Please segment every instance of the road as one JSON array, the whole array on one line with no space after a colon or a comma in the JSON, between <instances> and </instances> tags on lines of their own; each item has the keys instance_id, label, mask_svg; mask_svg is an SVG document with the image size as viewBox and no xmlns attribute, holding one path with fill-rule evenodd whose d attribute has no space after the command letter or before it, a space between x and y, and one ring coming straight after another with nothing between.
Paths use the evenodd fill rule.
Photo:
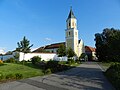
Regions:
<instances>
[{"instance_id":1,"label":"road","mask_svg":"<svg viewBox=\"0 0 120 90\"><path fill-rule=\"evenodd\" d=\"M0 90L114 90L114 88L112 86L107 80L104 76L100 66L95 62L86 62L77 67L63 72L58 73L45 76L41 77L40 76L32 78L17 81L1 84L0 85Z\"/></svg>"}]
</instances>

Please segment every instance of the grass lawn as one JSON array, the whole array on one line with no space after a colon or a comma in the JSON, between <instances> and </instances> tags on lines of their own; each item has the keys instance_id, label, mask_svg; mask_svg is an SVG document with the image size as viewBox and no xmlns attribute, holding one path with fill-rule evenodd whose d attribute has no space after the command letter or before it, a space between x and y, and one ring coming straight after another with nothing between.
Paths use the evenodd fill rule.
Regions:
<instances>
[{"instance_id":1,"label":"grass lawn","mask_svg":"<svg viewBox=\"0 0 120 90\"><path fill-rule=\"evenodd\" d=\"M75 67L81 64L75 63L71 64L67 64L67 62L59 62L59 65L58 63L53 61L48 61L46 65L41 67L37 65L34 65L30 62L25 62L24 65L21 63L4 63L4 65L1 65L0 68L0 83L4 82L11 81L24 78L28 78L38 76L42 76L46 74L50 74L52 73L61 71L70 69L71 68ZM45 70L41 70L43 69L42 67L43 67L47 68Z\"/></svg>"},{"instance_id":2,"label":"grass lawn","mask_svg":"<svg viewBox=\"0 0 120 90\"><path fill-rule=\"evenodd\" d=\"M111 65L112 64L114 63L112 62L98 62L98 63L105 72Z\"/></svg>"},{"instance_id":3,"label":"grass lawn","mask_svg":"<svg viewBox=\"0 0 120 90\"><path fill-rule=\"evenodd\" d=\"M2 66L0 66L0 73L2 73L4 77L5 76L8 74L10 74L21 73L23 76L23 78L27 78L31 77L44 75L41 69L34 66L30 63L28 63L24 65L20 64L8 63L4 63L4 65Z\"/></svg>"}]
</instances>

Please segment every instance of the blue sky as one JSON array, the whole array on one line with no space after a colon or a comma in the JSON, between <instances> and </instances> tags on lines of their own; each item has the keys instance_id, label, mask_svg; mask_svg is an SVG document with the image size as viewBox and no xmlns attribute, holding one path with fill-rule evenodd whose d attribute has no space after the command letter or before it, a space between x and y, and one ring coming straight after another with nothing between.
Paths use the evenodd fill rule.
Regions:
<instances>
[{"instance_id":1,"label":"blue sky","mask_svg":"<svg viewBox=\"0 0 120 90\"><path fill-rule=\"evenodd\" d=\"M111 28L120 29L120 0L0 0L0 49L5 49L5 51L14 50L17 46L17 42L18 42L25 36L30 40L31 44L34 44L33 48L35 48L49 44L54 43L65 41L65 37L66 21L67 18L70 10L70 6L72 6L74 14L76 17L78 21L79 38L81 39L82 38L86 46L87 45L95 47L94 36L94 34L97 33L101 32L105 28Z\"/></svg>"}]
</instances>

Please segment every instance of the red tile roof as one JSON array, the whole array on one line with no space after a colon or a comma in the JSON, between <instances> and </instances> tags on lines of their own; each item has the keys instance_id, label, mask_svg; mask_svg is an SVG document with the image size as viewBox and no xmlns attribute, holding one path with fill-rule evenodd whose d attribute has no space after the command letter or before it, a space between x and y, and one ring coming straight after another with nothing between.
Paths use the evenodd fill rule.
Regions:
<instances>
[{"instance_id":1,"label":"red tile roof","mask_svg":"<svg viewBox=\"0 0 120 90\"><path fill-rule=\"evenodd\" d=\"M65 42L60 42L62 43L57 43L49 45L46 46L45 49L49 49L58 48L61 46L59 45L65 45Z\"/></svg>"},{"instance_id":2,"label":"red tile roof","mask_svg":"<svg viewBox=\"0 0 120 90\"><path fill-rule=\"evenodd\" d=\"M96 50L97 49L89 46L85 46L85 52L95 52Z\"/></svg>"},{"instance_id":3,"label":"red tile roof","mask_svg":"<svg viewBox=\"0 0 120 90\"><path fill-rule=\"evenodd\" d=\"M41 52L42 52L46 49L50 49L59 48L61 44L62 46L62 44L65 45L65 42L60 42L62 43L57 43L49 45L42 47L39 48L33 51L34 53L38 52L36 53Z\"/></svg>"}]
</instances>

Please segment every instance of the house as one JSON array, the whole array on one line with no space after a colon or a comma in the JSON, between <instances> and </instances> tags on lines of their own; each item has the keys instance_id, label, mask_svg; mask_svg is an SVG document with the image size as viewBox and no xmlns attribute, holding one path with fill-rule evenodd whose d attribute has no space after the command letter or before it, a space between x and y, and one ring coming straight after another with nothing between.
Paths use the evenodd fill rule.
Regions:
<instances>
[{"instance_id":1,"label":"house","mask_svg":"<svg viewBox=\"0 0 120 90\"><path fill-rule=\"evenodd\" d=\"M85 46L85 52L88 57L88 60L97 60L96 53L96 48L91 47L89 46Z\"/></svg>"}]
</instances>

